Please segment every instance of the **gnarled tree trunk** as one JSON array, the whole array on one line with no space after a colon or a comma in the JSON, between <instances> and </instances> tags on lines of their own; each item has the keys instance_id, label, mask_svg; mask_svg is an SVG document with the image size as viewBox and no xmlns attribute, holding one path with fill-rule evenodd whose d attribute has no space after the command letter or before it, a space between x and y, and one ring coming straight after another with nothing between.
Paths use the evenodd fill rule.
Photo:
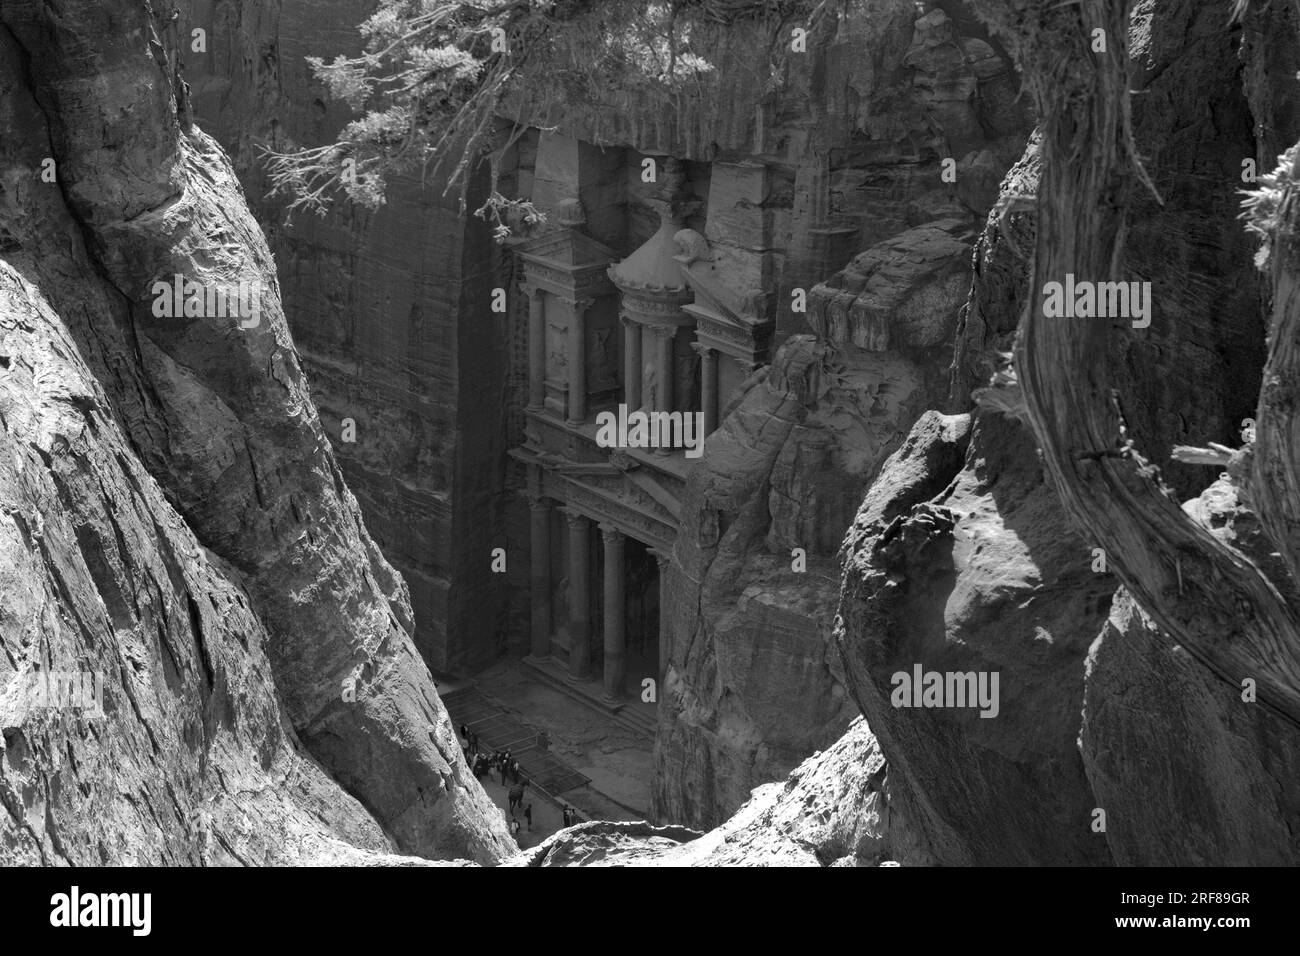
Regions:
<instances>
[{"instance_id":1,"label":"gnarled tree trunk","mask_svg":"<svg viewBox=\"0 0 1300 956\"><path fill-rule=\"evenodd\" d=\"M1084 0L1066 5L1053 0L1010 0L981 10L1015 53L1040 116L1044 167L1037 202L1037 236L1031 294L1016 348L1015 366L1044 465L1068 513L1088 537L1104 548L1117 575L1159 625L1209 669L1237 687L1247 677L1256 681L1260 701L1300 723L1300 619L1256 564L1218 541L1187 517L1128 439L1123 418L1123 396L1112 392L1108 344L1112 336L1145 334L1123 319L1046 317L1042 297L1048 282L1135 280L1123 268L1127 207L1136 189L1149 188L1129 130L1128 0ZM1296 296L1295 253L1284 220L1294 221L1293 183L1278 186L1285 212L1275 223L1274 277L1276 309L1259 424L1260 461L1251 495L1264 525L1294 570L1300 547L1295 534L1300 483L1296 476L1294 393ZM1179 317L1153 303L1153 322L1176 322Z\"/></svg>"}]
</instances>

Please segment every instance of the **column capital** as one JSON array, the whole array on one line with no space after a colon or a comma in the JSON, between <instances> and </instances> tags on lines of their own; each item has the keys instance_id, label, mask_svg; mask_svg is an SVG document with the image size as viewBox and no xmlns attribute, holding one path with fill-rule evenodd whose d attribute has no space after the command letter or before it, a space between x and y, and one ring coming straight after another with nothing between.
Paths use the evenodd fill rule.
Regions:
<instances>
[{"instance_id":1,"label":"column capital","mask_svg":"<svg viewBox=\"0 0 1300 956\"><path fill-rule=\"evenodd\" d=\"M540 285L528 279L524 279L519 282L520 289L527 295L534 298L539 299L548 291Z\"/></svg>"},{"instance_id":2,"label":"column capital","mask_svg":"<svg viewBox=\"0 0 1300 956\"><path fill-rule=\"evenodd\" d=\"M711 346L697 341L690 344L691 349L703 359L708 359L714 356L716 350Z\"/></svg>"},{"instance_id":3,"label":"column capital","mask_svg":"<svg viewBox=\"0 0 1300 956\"><path fill-rule=\"evenodd\" d=\"M535 511L549 511L553 506L553 502L547 495L536 492L529 492L527 496L529 501L530 508Z\"/></svg>"},{"instance_id":4,"label":"column capital","mask_svg":"<svg viewBox=\"0 0 1300 956\"><path fill-rule=\"evenodd\" d=\"M586 515L569 507L562 507L560 510L564 515L571 529L578 529L591 520Z\"/></svg>"},{"instance_id":5,"label":"column capital","mask_svg":"<svg viewBox=\"0 0 1300 956\"><path fill-rule=\"evenodd\" d=\"M625 536L621 530L613 524L606 522L602 522L599 526L602 536L606 544L611 544L620 543Z\"/></svg>"},{"instance_id":6,"label":"column capital","mask_svg":"<svg viewBox=\"0 0 1300 956\"><path fill-rule=\"evenodd\" d=\"M595 298L573 298L560 296L562 297L557 297L560 302L571 309L579 316L586 312L595 302Z\"/></svg>"},{"instance_id":7,"label":"column capital","mask_svg":"<svg viewBox=\"0 0 1300 956\"><path fill-rule=\"evenodd\" d=\"M642 324L635 319L630 313L624 312L619 313L619 320L626 328L631 329L641 326Z\"/></svg>"},{"instance_id":8,"label":"column capital","mask_svg":"<svg viewBox=\"0 0 1300 956\"><path fill-rule=\"evenodd\" d=\"M672 339L676 334L680 327L675 325L665 325L653 324L644 326L662 339Z\"/></svg>"},{"instance_id":9,"label":"column capital","mask_svg":"<svg viewBox=\"0 0 1300 956\"><path fill-rule=\"evenodd\" d=\"M656 560L661 570L668 566L671 560L671 556L659 549L655 548L648 548L647 550Z\"/></svg>"}]
</instances>

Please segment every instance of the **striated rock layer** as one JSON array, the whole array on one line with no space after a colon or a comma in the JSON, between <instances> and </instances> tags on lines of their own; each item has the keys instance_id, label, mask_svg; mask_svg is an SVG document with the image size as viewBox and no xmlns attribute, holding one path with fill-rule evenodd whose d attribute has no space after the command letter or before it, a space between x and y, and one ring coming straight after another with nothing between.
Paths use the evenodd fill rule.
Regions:
<instances>
[{"instance_id":1,"label":"striated rock layer","mask_svg":"<svg viewBox=\"0 0 1300 956\"><path fill-rule=\"evenodd\" d=\"M1113 566L1125 556L1107 555L1073 533L1055 491L1045 482L1030 434L1016 418L1025 411L1016 383L1002 378L984 398L1009 414L978 413L965 459L942 494L899 510L895 520L880 520L874 500L911 469L901 457L884 467L846 542L839 645L847 680L890 761L893 801L912 823L927 851L944 864L1207 863L1290 861L1294 850L1278 823L1293 816L1293 732L1267 713L1241 710L1240 689L1222 682L1154 632L1126 593L1114 598ZM1276 117L1253 112L1238 88L1237 42L1216 5L1169 0L1138 4L1132 36L1135 134L1164 206L1144 193L1132 213L1123 271L1153 283L1152 325L1112 336L1111 369L1130 438L1147 458L1163 464L1174 444L1237 443L1237 424L1252 411L1263 353L1263 330L1251 247L1235 218L1242 158L1256 154L1252 126ZM1015 211L1037 192L1040 157L1036 141L1002 186L1008 219L992 217L975 255L975 283L959 335L952 400L962 409L971 386L985 382L1009 347L1021 311L1033 307L1023 255L1033 245L1033 229ZM1000 673L1000 710L995 720L955 708L896 708L891 705L892 676L920 664L925 670ZM1212 476L1192 465L1161 465L1161 477L1177 494L1194 495ZM1231 503L1208 491L1197 507L1213 525L1233 524ZM912 439L924 443L923 419Z\"/></svg>"},{"instance_id":2,"label":"striated rock layer","mask_svg":"<svg viewBox=\"0 0 1300 956\"><path fill-rule=\"evenodd\" d=\"M237 572L199 542L136 456L65 326L36 288L11 266L0 260L0 574L0 805L0 864L9 865L307 864L386 853L396 846L361 804L343 790L302 747L277 696L267 655L270 639ZM100 702L72 710L53 708L34 691L61 675L85 673Z\"/></svg>"},{"instance_id":3,"label":"striated rock layer","mask_svg":"<svg viewBox=\"0 0 1300 956\"><path fill-rule=\"evenodd\" d=\"M493 861L511 844L497 813L468 772L428 672L410 639L411 615L406 589L370 539L315 412L283 315L273 261L226 158L212 140L188 124L188 102L145 4L121 0L66 4L57 12L35 3L7 3L1 11L0 128L6 184L1 230L3 257L50 301L104 391L114 424L178 513L248 593L248 610L267 631L266 652L285 715L313 757L368 811L399 848L412 853ZM260 314L248 329L228 317L157 317L152 285L177 276L211 287L250 283L259 296ZM111 572L94 579L106 607L119 614L114 640L153 626L132 592L113 593ZM202 648L203 602L189 611L189 639ZM48 153L57 163L58 185L41 183L36 174ZM29 668L41 649L31 644L9 666ZM112 550L113 538L106 538L85 550ZM237 683L229 691L237 697L252 692ZM173 579L177 607L185 589Z\"/></svg>"},{"instance_id":4,"label":"striated rock layer","mask_svg":"<svg viewBox=\"0 0 1300 956\"><path fill-rule=\"evenodd\" d=\"M415 175L394 180L384 206L373 212L342 206L324 218L302 213L285 222L284 202L268 197L260 146L318 145L329 141L351 116L312 76L305 57L356 53L361 45L357 26L372 10L349 0L180 0L183 30L204 29L207 50L180 49L197 123L227 150L275 256L287 317L318 410L349 488L355 493L373 539L409 586L417 649L437 673L470 672L494 660L505 644L511 588L527 590L527 568L522 560L510 561L507 575L491 573L490 551L507 543L506 455L510 404L523 405L522 380L510 380L512 344L528 307L506 274L483 221L462 214L459 194ZM510 294L510 314L495 315L488 306L497 286ZM514 608L521 621L527 608Z\"/></svg>"}]
</instances>

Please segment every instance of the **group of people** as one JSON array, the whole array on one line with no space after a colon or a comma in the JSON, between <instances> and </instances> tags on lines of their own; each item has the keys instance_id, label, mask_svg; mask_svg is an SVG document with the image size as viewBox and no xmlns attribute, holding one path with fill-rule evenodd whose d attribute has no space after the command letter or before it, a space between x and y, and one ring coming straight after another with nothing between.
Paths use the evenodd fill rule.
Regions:
<instances>
[{"instance_id":1,"label":"group of people","mask_svg":"<svg viewBox=\"0 0 1300 956\"><path fill-rule=\"evenodd\" d=\"M508 777L515 783L519 783L521 778L521 769L518 761L513 758L509 750L499 750L489 756L486 751L479 748L478 735L463 724L460 726L461 744L466 759L476 778L480 779L489 772L498 771L501 776L501 785L505 787Z\"/></svg>"},{"instance_id":2,"label":"group of people","mask_svg":"<svg viewBox=\"0 0 1300 956\"><path fill-rule=\"evenodd\" d=\"M530 832L533 828L532 804L523 802L528 780L522 777L520 765L508 749L497 751L490 755L485 751L479 749L477 734L470 730L465 723L460 726L461 742L466 758L477 780L494 771L499 772L502 787L506 786L508 778L513 783L508 792L508 824L511 834L518 840L522 825L515 811L521 812Z\"/></svg>"},{"instance_id":3,"label":"group of people","mask_svg":"<svg viewBox=\"0 0 1300 956\"><path fill-rule=\"evenodd\" d=\"M532 802L525 804L524 799L529 781L521 776L521 767L508 749L489 754L480 748L478 736L465 724L460 725L461 744L467 760L477 780L494 771L500 773L501 786L506 786L509 779L512 784L508 791L508 824L511 834L518 840L522 827L518 814L522 814L529 831L533 830ZM562 808L563 827L567 827L580 822L578 810L565 803ZM539 736L539 745L543 750L549 741L542 732Z\"/></svg>"}]
</instances>

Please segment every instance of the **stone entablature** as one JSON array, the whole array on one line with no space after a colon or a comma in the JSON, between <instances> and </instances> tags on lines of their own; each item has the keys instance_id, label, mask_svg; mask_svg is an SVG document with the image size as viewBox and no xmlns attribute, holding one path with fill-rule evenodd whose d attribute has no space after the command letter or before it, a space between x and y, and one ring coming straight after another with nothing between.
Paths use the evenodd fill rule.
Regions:
<instances>
[{"instance_id":1,"label":"stone entablature","mask_svg":"<svg viewBox=\"0 0 1300 956\"><path fill-rule=\"evenodd\" d=\"M517 246L518 255L525 261L528 284L543 288L557 296L571 298L583 298L611 294L614 290L606 274L609 263L618 258L615 251L573 228L563 228Z\"/></svg>"},{"instance_id":2,"label":"stone entablature","mask_svg":"<svg viewBox=\"0 0 1300 956\"><path fill-rule=\"evenodd\" d=\"M689 466L683 450L672 450L668 456L662 456L640 449L612 449L601 447L596 441L597 427L593 424L576 427L547 412L528 412L529 440L525 446L516 450L516 457L525 460L523 456L544 468L562 470L576 480L584 480L585 476L615 476L629 479L633 487L645 490L649 481L656 488L646 492L661 504L670 520L677 521L676 504L684 493Z\"/></svg>"}]
</instances>

